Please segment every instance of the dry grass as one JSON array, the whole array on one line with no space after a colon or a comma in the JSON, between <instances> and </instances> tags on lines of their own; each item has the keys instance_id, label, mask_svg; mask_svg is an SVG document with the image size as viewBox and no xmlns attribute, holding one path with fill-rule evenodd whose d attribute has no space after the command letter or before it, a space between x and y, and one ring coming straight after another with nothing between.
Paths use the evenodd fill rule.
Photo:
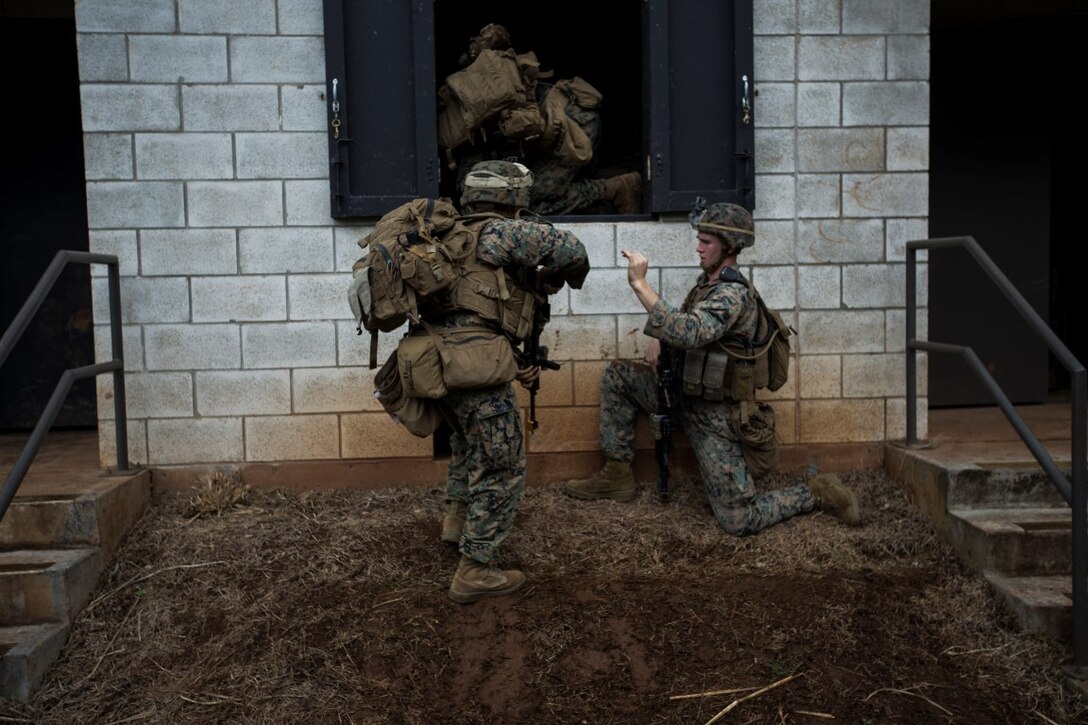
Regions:
<instances>
[{"instance_id":1,"label":"dry grass","mask_svg":"<svg viewBox=\"0 0 1088 725\"><path fill-rule=\"evenodd\" d=\"M1088 710L1061 686L1059 666L1069 654L1064 647L1017 631L979 578L966 572L892 484L876 471L844 475L861 499L866 525L849 529L821 514L800 517L743 540L722 533L695 485L675 485L672 503L662 506L648 489L634 504L572 502L554 484L529 488L502 560L527 571L530 584L517 596L460 607L444 597L458 555L437 540L442 492L418 488L296 495L242 489L226 475L205 481L191 497L162 501L144 517L118 554L89 607L77 621L64 653L31 703L0 705L0 717L37 723L104 722L342 722L346 723L705 722L740 695L670 700L675 695L738 687L759 689L793 674L805 675L740 705L721 722L822 722L821 714L835 714L840 722L1077 722Z\"/></svg>"}]
</instances>

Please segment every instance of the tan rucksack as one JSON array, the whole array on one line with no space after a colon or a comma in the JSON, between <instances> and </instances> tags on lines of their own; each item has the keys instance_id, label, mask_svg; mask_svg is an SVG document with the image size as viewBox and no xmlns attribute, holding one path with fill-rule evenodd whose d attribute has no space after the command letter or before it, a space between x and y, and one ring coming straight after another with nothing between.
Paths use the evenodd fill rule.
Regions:
<instances>
[{"instance_id":1,"label":"tan rucksack","mask_svg":"<svg viewBox=\"0 0 1088 725\"><path fill-rule=\"evenodd\" d=\"M370 369L377 367L377 333L396 330L409 320L420 322L419 307L425 298L438 298L456 280L457 265L474 257L476 235L462 223L456 209L447 197L437 199L419 198L398 206L380 218L371 232L357 242L366 253L353 266L353 278L349 287L348 300L356 320L359 334L365 329L371 332Z\"/></svg>"},{"instance_id":2,"label":"tan rucksack","mask_svg":"<svg viewBox=\"0 0 1088 725\"><path fill-rule=\"evenodd\" d=\"M476 129L486 122L494 119L500 132L507 138L513 140L527 140L541 136L546 124L535 99L535 80L540 74L538 61L532 52L517 55L511 50L482 50L469 66L448 76L438 95L441 107L438 118L439 145L448 152L471 140Z\"/></svg>"}]
</instances>

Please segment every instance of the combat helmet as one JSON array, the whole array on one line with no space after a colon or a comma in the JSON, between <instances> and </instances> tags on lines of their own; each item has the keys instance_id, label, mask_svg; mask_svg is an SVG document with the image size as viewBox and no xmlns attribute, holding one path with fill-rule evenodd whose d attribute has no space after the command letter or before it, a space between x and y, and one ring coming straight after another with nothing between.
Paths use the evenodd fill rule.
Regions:
<instances>
[{"instance_id":1,"label":"combat helmet","mask_svg":"<svg viewBox=\"0 0 1088 725\"><path fill-rule=\"evenodd\" d=\"M470 39L467 52L460 57L461 66L467 65L476 59L484 49L505 50L512 47L512 40L509 31L502 25L492 23L485 26L474 36Z\"/></svg>"},{"instance_id":2,"label":"combat helmet","mask_svg":"<svg viewBox=\"0 0 1088 725\"><path fill-rule=\"evenodd\" d=\"M752 246L754 242L754 226L751 213L744 207L730 203L715 203L707 206L704 198L698 197L689 214L689 222L694 229L713 234L732 245L738 250Z\"/></svg>"},{"instance_id":3,"label":"combat helmet","mask_svg":"<svg viewBox=\"0 0 1088 725\"><path fill-rule=\"evenodd\" d=\"M462 180L462 195L460 201L462 209L468 210L470 206L483 202L498 204L524 209L529 207L530 199L530 188L533 182L532 172L521 163L499 160L477 162Z\"/></svg>"}]
</instances>

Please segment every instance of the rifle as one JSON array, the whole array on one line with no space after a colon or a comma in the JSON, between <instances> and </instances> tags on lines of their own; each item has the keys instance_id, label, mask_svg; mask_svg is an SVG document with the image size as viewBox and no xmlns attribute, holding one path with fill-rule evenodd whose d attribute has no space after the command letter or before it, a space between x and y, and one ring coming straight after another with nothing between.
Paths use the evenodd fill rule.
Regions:
<instances>
[{"instance_id":1,"label":"rifle","mask_svg":"<svg viewBox=\"0 0 1088 725\"><path fill-rule=\"evenodd\" d=\"M655 437L655 458L657 466L657 491L662 502L668 502L669 456L671 448L672 416L671 390L673 381L672 356L669 346L662 341L656 367L657 379L658 408L651 416L651 427Z\"/></svg>"},{"instance_id":2,"label":"rifle","mask_svg":"<svg viewBox=\"0 0 1088 725\"><path fill-rule=\"evenodd\" d=\"M524 344L524 351L520 356L522 362L528 367L536 366L542 369L560 370L560 365L548 359L548 348L540 344L540 336L546 323L550 320L550 302L544 301L538 304L531 335L526 340ZM529 422L530 432L534 432L539 426L536 416L536 396L540 386L539 376L529 387L530 399Z\"/></svg>"}]
</instances>

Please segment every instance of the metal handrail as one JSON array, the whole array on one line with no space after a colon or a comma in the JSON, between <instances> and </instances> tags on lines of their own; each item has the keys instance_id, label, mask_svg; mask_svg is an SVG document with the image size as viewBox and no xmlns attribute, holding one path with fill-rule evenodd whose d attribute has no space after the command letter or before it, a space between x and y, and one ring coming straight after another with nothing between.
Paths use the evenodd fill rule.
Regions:
<instances>
[{"instance_id":1,"label":"metal handrail","mask_svg":"<svg viewBox=\"0 0 1088 725\"><path fill-rule=\"evenodd\" d=\"M1073 660L1069 673L1080 679L1088 679L1088 491L1086 487L1086 433L1088 426L1086 419L1086 370L971 236L911 241L906 244L906 346L907 350L906 371L906 442L907 446L917 444L917 350L960 354L990 392L1008 419L1072 510L1072 616ZM965 248L1036 333L1040 335L1054 354L1070 372L1072 392L1071 448L1072 462L1072 484L1067 480L1044 447L1030 429L973 350L968 347L916 340L916 249Z\"/></svg>"},{"instance_id":2,"label":"metal handrail","mask_svg":"<svg viewBox=\"0 0 1088 725\"><path fill-rule=\"evenodd\" d=\"M46 434L53 425L70 390L75 381L113 371L117 468L115 473L125 475L133 473L128 458L127 424L120 300L119 265L117 256L67 250L59 250L24 304L0 340L0 367L5 362L68 263L100 263L108 265L108 280L112 351L113 359L108 362L64 370L28 441L9 474L0 493L0 519L1 521L25 476Z\"/></svg>"}]
</instances>

